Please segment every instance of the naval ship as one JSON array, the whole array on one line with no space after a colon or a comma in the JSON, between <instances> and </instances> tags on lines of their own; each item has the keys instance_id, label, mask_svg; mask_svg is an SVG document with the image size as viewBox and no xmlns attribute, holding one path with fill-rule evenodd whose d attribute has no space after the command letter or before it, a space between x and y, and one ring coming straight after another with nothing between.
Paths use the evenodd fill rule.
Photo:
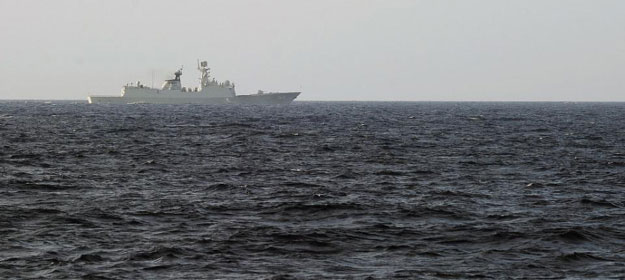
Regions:
<instances>
[{"instance_id":1,"label":"naval ship","mask_svg":"<svg viewBox=\"0 0 625 280\"><path fill-rule=\"evenodd\" d=\"M88 96L88 103L98 103L131 104L143 103L153 104L271 104L269 105L290 104L301 92L264 92L260 89L256 94L244 95L236 95L234 83L227 80L223 82L219 82L210 76L210 71L206 61L198 62L198 69L201 74L200 83L199 87L191 88L182 87L181 82L182 68L175 72L173 79L165 80L160 89L148 87L139 82L128 84L122 87L121 96L100 96L94 95Z\"/></svg>"}]
</instances>

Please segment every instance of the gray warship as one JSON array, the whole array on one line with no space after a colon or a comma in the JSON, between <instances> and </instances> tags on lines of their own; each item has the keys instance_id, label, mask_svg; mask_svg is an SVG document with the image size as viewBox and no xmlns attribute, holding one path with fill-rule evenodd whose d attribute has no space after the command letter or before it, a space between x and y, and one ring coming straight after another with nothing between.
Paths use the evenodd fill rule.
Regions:
<instances>
[{"instance_id":1,"label":"gray warship","mask_svg":"<svg viewBox=\"0 0 625 280\"><path fill-rule=\"evenodd\" d=\"M182 72L182 68L175 72L173 79L165 80L160 89L148 87L139 82L126 85L122 87L121 96L105 96L91 95L87 97L90 104L98 103L131 104L145 103L150 104L258 104L279 105L290 104L301 92L264 92L260 89L256 94L244 95L237 95L235 91L235 84L227 80L223 82L219 82L210 76L210 71L206 61L198 62L197 69L201 72L200 87L190 88L182 87L181 80Z\"/></svg>"}]
</instances>

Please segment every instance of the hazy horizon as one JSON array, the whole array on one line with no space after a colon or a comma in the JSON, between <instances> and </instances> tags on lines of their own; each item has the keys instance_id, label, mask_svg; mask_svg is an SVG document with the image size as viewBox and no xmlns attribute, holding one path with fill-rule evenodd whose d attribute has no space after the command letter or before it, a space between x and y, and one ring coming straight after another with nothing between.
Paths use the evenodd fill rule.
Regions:
<instances>
[{"instance_id":1,"label":"hazy horizon","mask_svg":"<svg viewBox=\"0 0 625 280\"><path fill-rule=\"evenodd\" d=\"M207 60L215 79L235 81L238 94L251 94L260 89L270 91L302 91L299 101L529 101L625 102L625 19L622 15L625 2L613 0L591 1L568 0L534 1L498 1L494 0L454 1L449 0L409 1L322 0L314 1L273 0L225 1L72 1L0 0L1 43L0 99L84 100L88 94L118 95L123 84L139 81L157 87L183 64L183 86L193 87L198 84L197 60Z\"/></svg>"}]
</instances>

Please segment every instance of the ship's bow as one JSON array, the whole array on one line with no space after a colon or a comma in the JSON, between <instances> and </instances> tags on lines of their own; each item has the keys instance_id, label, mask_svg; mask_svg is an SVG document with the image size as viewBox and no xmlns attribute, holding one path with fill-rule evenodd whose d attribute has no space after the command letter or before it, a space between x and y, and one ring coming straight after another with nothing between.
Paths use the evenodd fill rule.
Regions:
<instances>
[{"instance_id":1,"label":"ship's bow","mask_svg":"<svg viewBox=\"0 0 625 280\"><path fill-rule=\"evenodd\" d=\"M268 93L249 95L240 95L231 99L232 103L243 104L254 104L277 105L283 105L290 104L293 100L299 96L300 92L281 92L277 93Z\"/></svg>"}]
</instances>

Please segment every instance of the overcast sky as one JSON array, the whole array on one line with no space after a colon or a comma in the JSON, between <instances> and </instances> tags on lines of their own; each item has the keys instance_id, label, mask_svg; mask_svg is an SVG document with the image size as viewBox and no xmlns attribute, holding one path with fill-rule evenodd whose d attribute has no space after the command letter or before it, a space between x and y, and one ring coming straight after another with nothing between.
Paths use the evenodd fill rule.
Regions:
<instances>
[{"instance_id":1,"label":"overcast sky","mask_svg":"<svg viewBox=\"0 0 625 280\"><path fill-rule=\"evenodd\" d=\"M254 93L259 89L270 91L303 91L298 100L514 101L625 101L625 1L619 0L472 0L222 0L218 1L90 0L0 0L0 99L85 99L88 94L118 95L123 84L139 80L148 85L152 85L152 72L157 87L183 64L183 86L197 86L199 74L195 68L197 59L208 61L215 79L235 81L238 94Z\"/></svg>"}]
</instances>

